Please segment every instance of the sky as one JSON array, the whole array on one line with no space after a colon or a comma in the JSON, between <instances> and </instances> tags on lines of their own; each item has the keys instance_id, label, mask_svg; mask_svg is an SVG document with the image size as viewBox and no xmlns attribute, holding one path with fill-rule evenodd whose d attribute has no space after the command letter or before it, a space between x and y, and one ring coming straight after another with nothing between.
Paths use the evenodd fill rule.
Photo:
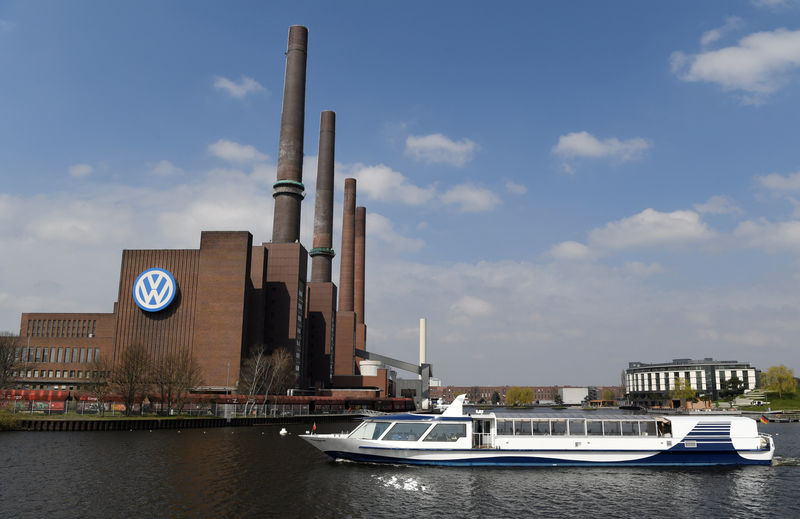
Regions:
<instances>
[{"instance_id":1,"label":"sky","mask_svg":"<svg viewBox=\"0 0 800 519\"><path fill-rule=\"evenodd\" d=\"M358 179L357 203L367 208L366 318L369 350L407 361L418 361L418 318L427 317L428 355L435 376L450 385L612 385L631 361L662 362L678 358L738 359L764 370L779 363L800 370L800 2L792 0L638 2L129 2L0 2L0 330L18 331L21 312L111 312L118 295L122 249L198 248L201 230L248 230L256 243L270 241L287 33L295 23L309 28L301 243L311 246L320 111L337 112L334 248L340 248L341 204L344 177Z\"/></svg>"}]
</instances>

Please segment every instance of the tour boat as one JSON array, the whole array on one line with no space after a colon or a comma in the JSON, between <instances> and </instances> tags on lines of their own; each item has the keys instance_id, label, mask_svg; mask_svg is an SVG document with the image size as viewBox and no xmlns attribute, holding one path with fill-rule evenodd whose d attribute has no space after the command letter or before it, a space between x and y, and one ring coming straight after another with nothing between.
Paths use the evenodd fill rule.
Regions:
<instances>
[{"instance_id":1,"label":"tour boat","mask_svg":"<svg viewBox=\"0 0 800 519\"><path fill-rule=\"evenodd\" d=\"M307 434L299 436L333 459L372 463L453 466L701 466L728 465L769 465L774 455L774 444L772 436L758 432L757 422L748 417L708 415L684 415L666 416L570 412L531 413L464 411L462 394L440 415L410 413L370 417L349 433L333 434Z\"/></svg>"}]
</instances>

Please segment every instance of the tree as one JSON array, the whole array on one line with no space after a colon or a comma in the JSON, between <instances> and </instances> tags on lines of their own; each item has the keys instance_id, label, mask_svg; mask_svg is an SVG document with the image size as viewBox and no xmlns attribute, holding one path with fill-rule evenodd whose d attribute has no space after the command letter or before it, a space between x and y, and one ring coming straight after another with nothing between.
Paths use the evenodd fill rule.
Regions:
<instances>
[{"instance_id":1,"label":"tree","mask_svg":"<svg viewBox=\"0 0 800 519\"><path fill-rule=\"evenodd\" d=\"M16 369L18 369L18 362L17 349L21 343L19 337L7 332L0 332L0 389L4 389L10 386L12 373Z\"/></svg>"},{"instance_id":2,"label":"tree","mask_svg":"<svg viewBox=\"0 0 800 519\"><path fill-rule=\"evenodd\" d=\"M605 400L615 400L615 396L613 391L609 388L605 388L603 392L602 399Z\"/></svg>"},{"instance_id":3,"label":"tree","mask_svg":"<svg viewBox=\"0 0 800 519\"><path fill-rule=\"evenodd\" d=\"M122 394L126 407L126 415L130 416L134 403L143 399L145 392L151 387L152 359L146 348L142 344L135 343L126 347L120 354L112 370L109 381L114 389Z\"/></svg>"},{"instance_id":4,"label":"tree","mask_svg":"<svg viewBox=\"0 0 800 519\"><path fill-rule=\"evenodd\" d=\"M86 388L92 395L96 399L100 415L104 417L105 408L105 404L112 389L109 379L110 372L109 365L104 356L98 354L94 359L90 366L91 370L87 378Z\"/></svg>"},{"instance_id":5,"label":"tree","mask_svg":"<svg viewBox=\"0 0 800 519\"><path fill-rule=\"evenodd\" d=\"M527 405L531 404L534 398L533 388L525 387L511 386L506 392L506 406L514 406Z\"/></svg>"},{"instance_id":6,"label":"tree","mask_svg":"<svg viewBox=\"0 0 800 519\"><path fill-rule=\"evenodd\" d=\"M285 348L277 349L270 355L266 354L263 346L259 346L253 352L243 363L240 374L239 393L248 396L245 405L245 414L249 414L250 406L255 406L255 396L264 395L264 404L266 405L266 397L270 394L282 394L287 389L293 386L296 379L296 374L294 370L294 356Z\"/></svg>"},{"instance_id":7,"label":"tree","mask_svg":"<svg viewBox=\"0 0 800 519\"><path fill-rule=\"evenodd\" d=\"M200 368L187 348L182 348L165 353L160 362L154 362L152 368L152 379L157 388L161 401L161 410L168 413L174 408L181 410L186 396L191 389L201 383Z\"/></svg>"},{"instance_id":8,"label":"tree","mask_svg":"<svg viewBox=\"0 0 800 519\"><path fill-rule=\"evenodd\" d=\"M721 382L720 387L721 385L720 396L726 400L731 401L738 395L742 394L745 389L745 384L735 375L729 379Z\"/></svg>"},{"instance_id":9,"label":"tree","mask_svg":"<svg viewBox=\"0 0 800 519\"><path fill-rule=\"evenodd\" d=\"M675 385L674 389L670 391L670 397L674 400L679 400L683 403L687 401L692 400L696 397L696 390L692 388L689 380L682 378L675 379Z\"/></svg>"},{"instance_id":10,"label":"tree","mask_svg":"<svg viewBox=\"0 0 800 519\"><path fill-rule=\"evenodd\" d=\"M773 392L777 392L781 399L783 393L794 393L796 389L796 380L794 377L794 370L782 365L770 367L766 372L761 374L761 385L766 391Z\"/></svg>"}]
</instances>

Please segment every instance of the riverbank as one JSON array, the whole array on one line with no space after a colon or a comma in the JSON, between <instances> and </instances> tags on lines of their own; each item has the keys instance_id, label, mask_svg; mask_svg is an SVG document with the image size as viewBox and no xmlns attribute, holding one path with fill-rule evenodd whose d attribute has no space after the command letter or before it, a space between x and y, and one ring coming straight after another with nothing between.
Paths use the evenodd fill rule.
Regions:
<instances>
[{"instance_id":1,"label":"riverbank","mask_svg":"<svg viewBox=\"0 0 800 519\"><path fill-rule=\"evenodd\" d=\"M1 421L0 430L11 431L59 432L66 431L119 431L132 430L185 429L231 427L246 427L262 425L305 424L349 421L363 418L360 414L347 413L349 414L331 414L267 417L241 417L231 418L209 417L154 417L70 418L27 417L18 415L4 414Z\"/></svg>"}]
</instances>

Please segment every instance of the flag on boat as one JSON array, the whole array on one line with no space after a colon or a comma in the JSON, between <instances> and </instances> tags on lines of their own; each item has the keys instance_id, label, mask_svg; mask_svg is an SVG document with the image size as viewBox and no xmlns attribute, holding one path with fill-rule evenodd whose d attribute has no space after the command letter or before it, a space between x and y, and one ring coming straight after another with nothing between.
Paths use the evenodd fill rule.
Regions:
<instances>
[{"instance_id":1,"label":"flag on boat","mask_svg":"<svg viewBox=\"0 0 800 519\"><path fill-rule=\"evenodd\" d=\"M762 424L766 424L770 422L769 421L764 415L761 415L760 420L760 421Z\"/></svg>"},{"instance_id":2,"label":"flag on boat","mask_svg":"<svg viewBox=\"0 0 800 519\"><path fill-rule=\"evenodd\" d=\"M316 424L314 421L312 428L312 432L315 432L316 430Z\"/></svg>"}]
</instances>

